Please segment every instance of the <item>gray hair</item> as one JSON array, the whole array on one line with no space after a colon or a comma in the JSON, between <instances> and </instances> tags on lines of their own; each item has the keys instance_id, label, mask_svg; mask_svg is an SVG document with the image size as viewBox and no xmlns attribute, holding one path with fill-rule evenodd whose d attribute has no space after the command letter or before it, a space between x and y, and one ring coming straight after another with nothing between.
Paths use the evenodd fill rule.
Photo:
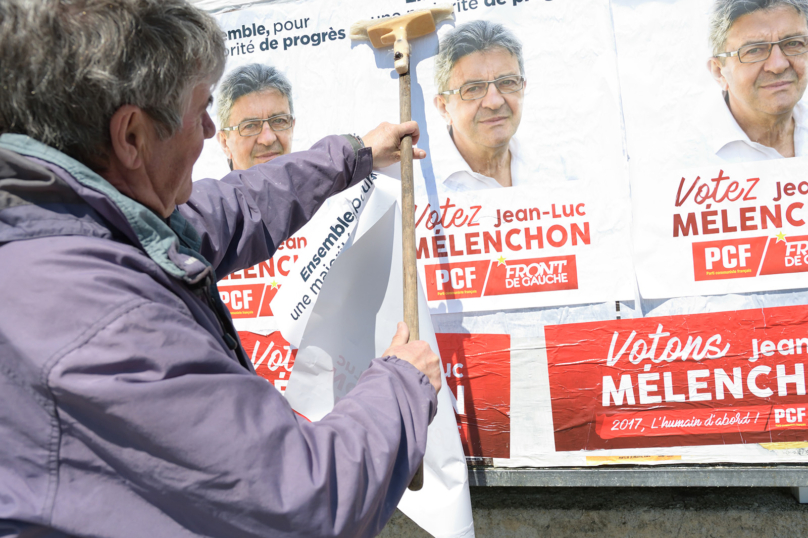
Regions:
<instances>
[{"instance_id":1,"label":"gray hair","mask_svg":"<svg viewBox=\"0 0 808 538\"><path fill-rule=\"evenodd\" d=\"M182 0L1 0L0 9L0 131L24 134L53 147L96 169L103 168L110 149L109 121L119 108L127 104L139 107L153 119L159 136L165 140L179 129L193 88L200 83L215 83L224 71L225 47L221 31L213 18Z\"/></svg>"},{"instance_id":2,"label":"gray hair","mask_svg":"<svg viewBox=\"0 0 808 538\"><path fill-rule=\"evenodd\" d=\"M288 100L290 113L294 114L291 84L283 73L274 67L256 63L239 67L226 76L220 86L217 102L217 116L221 127L228 126L233 105L241 97L256 92L260 92L275 89Z\"/></svg>"},{"instance_id":3,"label":"gray hair","mask_svg":"<svg viewBox=\"0 0 808 538\"><path fill-rule=\"evenodd\" d=\"M435 61L435 81L439 93L448 90L452 70L457 62L464 56L477 52L500 48L505 50L516 57L521 75L525 74L521 42L507 29L503 25L485 20L474 20L456 27L441 40L438 54Z\"/></svg>"},{"instance_id":4,"label":"gray hair","mask_svg":"<svg viewBox=\"0 0 808 538\"><path fill-rule=\"evenodd\" d=\"M783 6L791 6L808 21L808 0L717 0L712 11L709 26L709 39L713 56L725 51L728 33L736 20L742 16L760 10L768 10Z\"/></svg>"}]
</instances>

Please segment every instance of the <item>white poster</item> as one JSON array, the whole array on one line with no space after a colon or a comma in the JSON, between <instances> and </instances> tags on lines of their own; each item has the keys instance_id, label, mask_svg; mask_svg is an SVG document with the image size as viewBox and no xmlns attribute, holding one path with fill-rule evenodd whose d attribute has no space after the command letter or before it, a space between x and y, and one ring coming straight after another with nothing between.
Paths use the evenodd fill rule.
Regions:
<instances>
[{"instance_id":1,"label":"white poster","mask_svg":"<svg viewBox=\"0 0 808 538\"><path fill-rule=\"evenodd\" d=\"M808 191L805 170L808 158L795 158L739 164L709 165L638 179L633 190L634 230L637 278L642 296L652 298L735 293L804 288L806 284L804 272L808 271L808 232L806 228Z\"/></svg>"},{"instance_id":2,"label":"white poster","mask_svg":"<svg viewBox=\"0 0 808 538\"><path fill-rule=\"evenodd\" d=\"M627 218L629 207L624 199L608 206L591 193L578 189L576 183L557 183L543 187L547 202L520 197L520 189L502 189L457 193L439 198L439 205L433 207L425 197L418 200L416 206L417 258L430 308L435 313L498 310L633 299L634 286Z\"/></svg>"},{"instance_id":3,"label":"white poster","mask_svg":"<svg viewBox=\"0 0 808 538\"><path fill-rule=\"evenodd\" d=\"M735 5L732 10L716 11L717 2L696 0L656 1L612 0L630 165L636 273L645 310L658 315L715 311L796 304L805 300L804 294L732 296L726 294L765 292L805 288L800 274L801 206L799 186L805 179L804 160L808 153L808 129L804 95L808 45L806 16L787 4L764 10L751 3Z\"/></svg>"},{"instance_id":4,"label":"white poster","mask_svg":"<svg viewBox=\"0 0 808 538\"><path fill-rule=\"evenodd\" d=\"M307 325L297 341L298 327L297 321L281 322L281 331L299 350L293 374L285 394L296 411L311 420L319 420L331 410L334 404L351 390L373 357L381 356L389 345L397 323L403 315L403 284L400 211L392 204L381 217L337 262L316 304L312 306ZM450 390L444 379L438 397L438 412L429 427L424 465L424 486L419 492L407 491L398 507L433 536L473 537L474 533L465 460L455 421ZM425 300L421 294L419 304L420 338L437 351L438 347Z\"/></svg>"},{"instance_id":5,"label":"white poster","mask_svg":"<svg viewBox=\"0 0 808 538\"><path fill-rule=\"evenodd\" d=\"M329 269L340 253L353 239L358 220L374 188L375 174L365 179L362 183L327 200L311 221L291 238L281 244L273 257L252 267L225 275L218 283L220 295L230 312L237 329L265 335L277 330L277 312L301 319L303 326L308 316L306 309L321 288ZM284 303L282 293L278 302L274 299L287 284L302 286L309 290L309 299L302 305ZM296 262L301 258L306 261L299 266Z\"/></svg>"}]
</instances>

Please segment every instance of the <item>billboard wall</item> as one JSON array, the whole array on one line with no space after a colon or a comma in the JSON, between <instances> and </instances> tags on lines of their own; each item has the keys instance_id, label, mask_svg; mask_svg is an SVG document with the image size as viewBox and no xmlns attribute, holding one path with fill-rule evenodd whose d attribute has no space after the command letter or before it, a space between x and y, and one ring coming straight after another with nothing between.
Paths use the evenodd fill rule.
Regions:
<instances>
[{"instance_id":1,"label":"billboard wall","mask_svg":"<svg viewBox=\"0 0 808 538\"><path fill-rule=\"evenodd\" d=\"M502 466L523 466L806 461L808 419L803 354L808 354L806 273L808 265L807 195L808 128L803 131L802 96L806 83L800 36L808 33L805 18L790 7L749 13L733 22L719 51L710 42L711 1L582 0L577 1L474 0L455 3L455 19L439 24L436 33L412 42L412 107L428 157L415 163L418 267L466 455ZM284 134L264 132L266 151L302 151L330 133L365 133L383 121L398 122L398 84L391 51L348 39L350 25L361 19L380 20L432 5L412 0L360 1L295 0L279 3L210 3L227 41L229 54L225 77L253 63L274 67L290 81L295 125ZM276 329L293 321L301 327L316 298L338 256L373 226L394 200L399 171L393 165L334 198L270 260L226 277L218 284L259 372L282 391L294 365L294 347ZM227 174L237 134L230 130L208 141L194 172L196 178ZM771 57L751 63L712 55L764 41ZM747 27L769 24L766 37L746 36ZM265 115L291 113L291 102L285 111L262 104ZM217 127L232 127L243 118L234 113L226 125L216 117ZM312 272L305 269L315 258L325 260ZM334 249L318 254L331 235Z\"/></svg>"}]
</instances>

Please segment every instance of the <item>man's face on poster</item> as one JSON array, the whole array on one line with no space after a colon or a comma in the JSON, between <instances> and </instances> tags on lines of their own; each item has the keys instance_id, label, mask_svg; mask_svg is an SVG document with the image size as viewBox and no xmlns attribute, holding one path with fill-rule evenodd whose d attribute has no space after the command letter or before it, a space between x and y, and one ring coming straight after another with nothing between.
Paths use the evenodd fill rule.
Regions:
<instances>
[{"instance_id":1,"label":"man's face on poster","mask_svg":"<svg viewBox=\"0 0 808 538\"><path fill-rule=\"evenodd\" d=\"M721 86L729 95L731 106L741 108L748 114L761 114L778 115L790 112L801 98L806 88L805 72L808 55L786 56L780 46L774 45L767 60L751 63L741 63L737 56L722 59L714 58L710 60L711 72ZM784 39L808 34L808 25L804 16L792 7L784 5L771 9L761 9L739 17L730 28L727 38L726 51L735 51L747 45L757 43L776 42Z\"/></svg>"},{"instance_id":2,"label":"man's face on poster","mask_svg":"<svg viewBox=\"0 0 808 538\"><path fill-rule=\"evenodd\" d=\"M462 100L459 94L436 97L435 103L440 113L451 126L456 145L471 148L475 147L496 148L507 146L517 129L521 120L524 89L513 93L501 94L494 84L489 84L485 96L475 100ZM449 89L458 89L465 84L481 81L492 81L506 76L521 75L517 58L505 49L497 48L489 50L474 52L459 59L453 67L449 83Z\"/></svg>"},{"instance_id":3,"label":"man's face on poster","mask_svg":"<svg viewBox=\"0 0 808 538\"><path fill-rule=\"evenodd\" d=\"M291 153L294 127L283 130L273 130L269 122L264 121L259 134L252 136L243 136L236 130L219 132L219 141L227 157L232 161L234 170L245 170L257 164L267 162L281 155ZM289 100L276 89L270 89L244 95L236 100L231 110L229 123L232 127L249 120L261 120L290 114Z\"/></svg>"}]
</instances>

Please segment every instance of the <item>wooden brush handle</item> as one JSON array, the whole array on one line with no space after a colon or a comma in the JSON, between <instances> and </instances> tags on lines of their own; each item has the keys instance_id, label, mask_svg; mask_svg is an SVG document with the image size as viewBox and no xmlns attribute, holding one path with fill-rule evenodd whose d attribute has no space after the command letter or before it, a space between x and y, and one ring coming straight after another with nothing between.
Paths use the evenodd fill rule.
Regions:
<instances>
[{"instance_id":1,"label":"wooden brush handle","mask_svg":"<svg viewBox=\"0 0 808 538\"><path fill-rule=\"evenodd\" d=\"M412 136L407 136L401 140L401 177L402 199L402 248L404 283L404 319L410 330L410 340L419 340L418 313L418 297L416 263L416 248L414 214L413 148ZM410 74L400 75L401 123L411 120L410 103Z\"/></svg>"},{"instance_id":2,"label":"wooden brush handle","mask_svg":"<svg viewBox=\"0 0 808 538\"><path fill-rule=\"evenodd\" d=\"M402 222L402 242L404 319L410 329L410 341L419 339L418 291L417 284L416 251L414 212L414 194L412 136L407 136L402 139L400 147L401 153ZM400 88L400 123L411 121L411 94L410 75L409 70L404 74L399 74ZM423 487L423 462L408 486L410 490L417 491Z\"/></svg>"}]
</instances>

